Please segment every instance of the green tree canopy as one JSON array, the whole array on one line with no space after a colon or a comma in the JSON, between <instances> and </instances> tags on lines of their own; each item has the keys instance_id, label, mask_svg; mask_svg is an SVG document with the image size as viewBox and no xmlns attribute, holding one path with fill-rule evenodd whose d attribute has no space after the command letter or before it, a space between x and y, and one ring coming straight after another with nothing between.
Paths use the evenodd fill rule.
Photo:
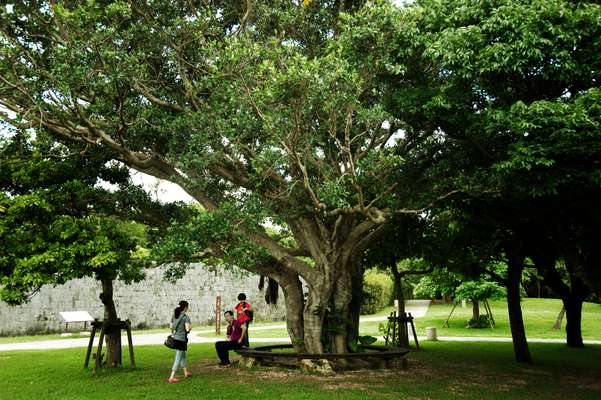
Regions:
<instances>
[{"instance_id":1,"label":"green tree canopy","mask_svg":"<svg viewBox=\"0 0 601 400\"><path fill-rule=\"evenodd\" d=\"M550 193L566 186L562 155L578 151L579 170L599 171L590 159L598 145L595 108L589 104L597 102L599 5L561 0L479 2L425 0L403 9L386 2L262 2L162 2L112 1L15 3L11 13L1 13L0 102L3 119L18 128L42 127L60 141L88 146L92 152L103 151L133 168L178 183L202 205L209 216L227 222L222 225L206 224L207 232L198 232L195 224L171 230L177 237L164 240L182 260L192 255L234 253L211 239L223 237L237 246L236 255L268 253L277 263L265 273L298 283L301 277L310 288L306 303L293 312L302 323L303 341L310 351L322 352L322 326L329 307L348 314L353 281L362 278L357 261L397 214L419 214L460 190L472 197L494 194L501 197L511 192L508 183L524 165L531 171L530 182L550 172L559 182L522 193ZM264 230L268 220L295 237L291 246L283 245ZM546 118L554 107L578 107L574 121ZM346 351L345 335L334 337L334 351ZM548 142L545 135L559 130L559 137ZM584 128L589 135L575 135Z\"/></svg>"},{"instance_id":2,"label":"green tree canopy","mask_svg":"<svg viewBox=\"0 0 601 400\"><path fill-rule=\"evenodd\" d=\"M92 277L103 283L100 299L104 305L104 317L108 345L107 362L112 366L120 363L120 332L109 329L111 324L117 323L117 311L112 298L112 284L116 278L126 283L142 280L148 251L141 247L148 244L147 226L135 221L162 221L164 227L168 221L163 220L166 210L175 210L175 206L163 206L151 200L143 190L131 184L128 169L122 165L110 163L103 153L87 155L84 148L76 149L58 145L45 132L37 132L34 139L24 132L0 140L0 266L0 299L10 304L23 304L44 285L59 285L77 278ZM100 185L101 181L115 186L116 190L107 190ZM178 214L174 213L169 216L175 218Z\"/></svg>"}]
</instances>

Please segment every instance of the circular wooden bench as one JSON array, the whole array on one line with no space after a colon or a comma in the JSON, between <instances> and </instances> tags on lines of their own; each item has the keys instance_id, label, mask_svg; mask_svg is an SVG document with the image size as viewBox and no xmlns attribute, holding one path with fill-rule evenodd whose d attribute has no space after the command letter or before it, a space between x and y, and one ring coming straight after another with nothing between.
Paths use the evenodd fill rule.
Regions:
<instances>
[{"instance_id":1,"label":"circular wooden bench","mask_svg":"<svg viewBox=\"0 0 601 400\"><path fill-rule=\"evenodd\" d=\"M407 361L406 357L410 350L405 348L393 348L380 346L366 345L358 346L365 351L353 353L300 353L288 351L276 351L283 350L293 349L292 344L277 344L251 347L234 350L242 357L241 364L249 367L255 365L299 366L302 360L326 360L340 364L341 359L346 366L350 364L366 367L368 366L379 368L393 368L407 369Z\"/></svg>"}]
</instances>

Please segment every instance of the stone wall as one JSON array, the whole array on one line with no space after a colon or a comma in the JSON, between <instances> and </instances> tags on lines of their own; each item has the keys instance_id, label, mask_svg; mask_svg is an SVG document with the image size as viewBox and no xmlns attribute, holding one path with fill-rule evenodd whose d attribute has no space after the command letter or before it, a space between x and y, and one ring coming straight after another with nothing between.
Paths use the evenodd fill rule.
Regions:
<instances>
[{"instance_id":1,"label":"stone wall","mask_svg":"<svg viewBox=\"0 0 601 400\"><path fill-rule=\"evenodd\" d=\"M258 276L245 274L238 271L212 271L200 264L194 264L189 269L185 277L173 284L162 280L163 268L150 269L146 271L146 280L128 285L118 281L114 283L114 297L119 317L124 320L131 319L133 328L148 328L164 326L169 322L174 309L180 300L187 300L190 304L189 314L194 324L204 324L215 320L215 299L218 294L222 297L222 310L232 309L237 302L237 293L244 292L255 311L254 318L259 321L284 319L285 313L283 297L281 291L277 306L267 305L264 299L264 293L258 290ZM58 287L45 286L27 304L13 307L0 302L0 336L17 335L61 331L65 331L65 324L60 317L59 311L87 311L95 318L103 319L103 308L99 298L101 287L99 282L91 278L70 281ZM74 331L81 330L84 324L70 324L69 330Z\"/></svg>"}]
</instances>

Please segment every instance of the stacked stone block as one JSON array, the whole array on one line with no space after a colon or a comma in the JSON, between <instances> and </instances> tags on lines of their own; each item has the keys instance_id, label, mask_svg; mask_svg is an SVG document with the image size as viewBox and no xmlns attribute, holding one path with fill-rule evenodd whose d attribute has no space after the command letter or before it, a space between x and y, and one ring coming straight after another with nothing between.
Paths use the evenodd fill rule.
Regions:
<instances>
[{"instance_id":1,"label":"stacked stone block","mask_svg":"<svg viewBox=\"0 0 601 400\"><path fill-rule=\"evenodd\" d=\"M244 291L255 310L254 319L258 321L280 320L284 318L285 311L282 293L277 306L267 305L264 299L264 294L258 290L258 276L246 274L239 270L211 269L201 264L191 264L183 278L174 283L167 282L163 278L164 267L146 270L146 279L141 282L127 285L117 280L114 285L114 297L119 317L124 320L130 319L134 328L152 328L166 326L169 322L174 309L180 300L187 300L190 304L189 314L194 324L205 324L214 321L216 296L221 295L223 311L230 309L237 303L237 294ZM65 325L58 313L62 311L87 310L93 317L103 319L103 308L99 298L101 287L99 282L91 278L85 278L71 281L61 286L45 286L26 304L19 306L10 306L0 302L0 336L6 336L65 331ZM83 329L83 324L69 324L69 331L77 331Z\"/></svg>"}]
</instances>

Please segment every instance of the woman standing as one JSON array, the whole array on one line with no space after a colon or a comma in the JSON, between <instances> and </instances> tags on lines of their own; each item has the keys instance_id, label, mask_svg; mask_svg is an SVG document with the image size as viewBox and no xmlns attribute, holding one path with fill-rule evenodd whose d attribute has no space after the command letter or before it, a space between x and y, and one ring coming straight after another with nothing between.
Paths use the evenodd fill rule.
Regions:
<instances>
[{"instance_id":1,"label":"woman standing","mask_svg":"<svg viewBox=\"0 0 601 400\"><path fill-rule=\"evenodd\" d=\"M176 350L175 360L173 365L171 374L169 379L169 383L175 383L179 381L179 379L175 378L175 374L180 365L183 369L185 378L187 378L191 376L186 367L187 336L191 329L191 325L190 318L185 314L189 306L188 302L184 301L180 301L179 306L175 308L173 317L171 323L172 335L175 340Z\"/></svg>"}]
</instances>

